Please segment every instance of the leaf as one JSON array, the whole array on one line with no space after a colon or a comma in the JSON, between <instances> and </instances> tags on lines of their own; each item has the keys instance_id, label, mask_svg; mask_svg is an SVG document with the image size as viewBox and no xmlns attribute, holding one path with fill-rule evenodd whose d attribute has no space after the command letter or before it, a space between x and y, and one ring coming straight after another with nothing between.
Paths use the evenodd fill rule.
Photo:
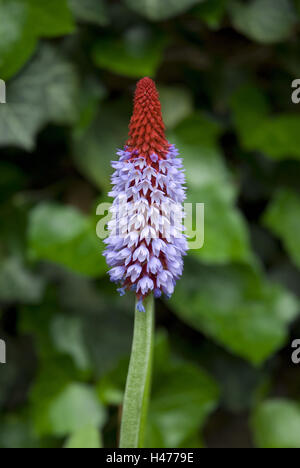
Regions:
<instances>
[{"instance_id":1,"label":"leaf","mask_svg":"<svg viewBox=\"0 0 300 468\"><path fill-rule=\"evenodd\" d=\"M21 260L16 257L9 257L1 262L0 271L0 301L9 303L13 302L36 303L40 301L42 297L45 285L43 279L29 271L22 262Z\"/></svg>"},{"instance_id":2,"label":"leaf","mask_svg":"<svg viewBox=\"0 0 300 468\"><path fill-rule=\"evenodd\" d=\"M59 351L70 355L73 359L79 369L83 370L87 370L90 368L89 357L86 350L82 330L82 324L80 318L61 315L58 315L53 318L51 325L51 333L55 348Z\"/></svg>"},{"instance_id":3,"label":"leaf","mask_svg":"<svg viewBox=\"0 0 300 468\"><path fill-rule=\"evenodd\" d=\"M28 27L29 19L29 14L27 6L27 3L20 0L2 0L0 3L0 15L1 19L0 30L0 75L2 79L7 79L14 75L26 62L34 52L37 42L37 38Z\"/></svg>"},{"instance_id":4,"label":"leaf","mask_svg":"<svg viewBox=\"0 0 300 468\"><path fill-rule=\"evenodd\" d=\"M40 0L2 0L0 3L0 15L2 19L0 29L0 75L2 79L8 79L15 75L32 55L35 49L40 36L52 37L70 33L74 31L74 25L70 10L67 5L67 0L50 0L41 7Z\"/></svg>"},{"instance_id":5,"label":"leaf","mask_svg":"<svg viewBox=\"0 0 300 468\"><path fill-rule=\"evenodd\" d=\"M90 23L94 23L101 26L104 26L108 24L108 18L106 10L106 6L103 0L68 0L71 9L75 16L78 20Z\"/></svg>"},{"instance_id":6,"label":"leaf","mask_svg":"<svg viewBox=\"0 0 300 468\"><path fill-rule=\"evenodd\" d=\"M52 349L46 356L45 351L41 357L39 368L30 391L29 397L30 407L29 405L30 416L35 432L39 437L43 436L53 434L53 422L50 416L50 407L62 393L67 388L76 380L81 377L70 358L66 356L57 354L53 355Z\"/></svg>"},{"instance_id":7,"label":"leaf","mask_svg":"<svg viewBox=\"0 0 300 468\"><path fill-rule=\"evenodd\" d=\"M231 107L233 115L233 119L235 127L243 144L246 149L253 149L253 136L257 130L268 117L271 110L265 95L254 85L249 83L248 83L238 88L231 97Z\"/></svg>"},{"instance_id":8,"label":"leaf","mask_svg":"<svg viewBox=\"0 0 300 468\"><path fill-rule=\"evenodd\" d=\"M219 394L217 386L213 379L202 369L190 363L184 362L174 362L163 372L156 377L149 410L149 423L146 447L153 448L164 448L185 447L185 442L204 426L205 421L217 405Z\"/></svg>"},{"instance_id":9,"label":"leaf","mask_svg":"<svg viewBox=\"0 0 300 468\"><path fill-rule=\"evenodd\" d=\"M200 446L200 434L208 417L217 406L219 398L218 386L212 377L202 368L192 363L176 359L172 356L166 332L159 330L155 336L153 380L147 426L146 443L145 447L152 448L163 448L196 447ZM119 405L122 400L122 395L124 391L129 360L124 359L111 371L102 377L97 387L99 396L106 404ZM193 443L196 445L188 445Z\"/></svg>"},{"instance_id":10,"label":"leaf","mask_svg":"<svg viewBox=\"0 0 300 468\"><path fill-rule=\"evenodd\" d=\"M221 130L219 124L198 113L183 121L169 136L169 140L177 146L183 159L187 177L187 203L193 204L193 209L195 213L197 203L204 203L205 212L204 227L204 244L201 249L193 247L189 252L207 262L220 263L226 263L232 260L247 261L252 261L252 254L250 249L246 225L240 213L235 206L236 190L232 177L224 164L222 155L217 143ZM197 225L197 233L200 237L201 226ZM192 239L195 235L188 229L188 234ZM218 234L222 232L222 237Z\"/></svg>"},{"instance_id":11,"label":"leaf","mask_svg":"<svg viewBox=\"0 0 300 468\"><path fill-rule=\"evenodd\" d=\"M78 273L89 276L97 276L103 274L106 270L105 260L102 256L102 245L96 234L96 226L93 221L79 212L75 209L71 207L55 204L40 203L32 210L29 217L29 229L28 233L29 249L29 255L32 260L45 260L56 263Z\"/></svg>"},{"instance_id":12,"label":"leaf","mask_svg":"<svg viewBox=\"0 0 300 468\"><path fill-rule=\"evenodd\" d=\"M159 0L125 0L125 2L129 8L138 13L150 19L150 20L159 21L170 18L179 14L187 10L193 6L199 3L204 0L181 0L180 2L176 0L165 0L162 2Z\"/></svg>"},{"instance_id":13,"label":"leaf","mask_svg":"<svg viewBox=\"0 0 300 468\"><path fill-rule=\"evenodd\" d=\"M87 178L99 188L107 192L110 187L110 176L112 172L111 161L117 158L116 153L117 149L124 146L128 133L128 116L130 111L119 102L101 106L99 113L95 119L87 129L76 128L73 134L73 139L72 143L74 160L77 167Z\"/></svg>"},{"instance_id":14,"label":"leaf","mask_svg":"<svg viewBox=\"0 0 300 468\"><path fill-rule=\"evenodd\" d=\"M0 448L39 448L39 443L38 439L35 435L32 426L24 419L19 418L12 414L0 422Z\"/></svg>"},{"instance_id":15,"label":"leaf","mask_svg":"<svg viewBox=\"0 0 300 468\"><path fill-rule=\"evenodd\" d=\"M251 85L245 85L237 90L233 96L231 104L234 122L238 132L242 145L246 150L255 151L259 151L270 157L275 159L300 158L300 140L299 131L300 119L299 115L295 113L271 115L269 106L263 93Z\"/></svg>"},{"instance_id":16,"label":"leaf","mask_svg":"<svg viewBox=\"0 0 300 468\"><path fill-rule=\"evenodd\" d=\"M300 143L299 129L300 123L300 118L298 114L283 114L268 118L268 121L263 122L261 127L256 129L254 143L257 149L266 154L276 159L295 158L300 159L300 151L299 147Z\"/></svg>"},{"instance_id":17,"label":"leaf","mask_svg":"<svg viewBox=\"0 0 300 468\"><path fill-rule=\"evenodd\" d=\"M165 124L167 128L171 129L175 127L183 120L189 116L193 111L193 99L191 94L187 88L181 87L159 87L159 92L163 115L163 119Z\"/></svg>"},{"instance_id":18,"label":"leaf","mask_svg":"<svg viewBox=\"0 0 300 468\"><path fill-rule=\"evenodd\" d=\"M300 448L300 405L296 402L283 399L273 399L262 402L256 409L252 418L251 424L256 446L260 448Z\"/></svg>"},{"instance_id":19,"label":"leaf","mask_svg":"<svg viewBox=\"0 0 300 468\"><path fill-rule=\"evenodd\" d=\"M234 27L249 38L259 42L268 44L273 43L280 42L288 38L292 32L297 20L293 6L290 0L254 0L246 5L238 1L234 1L230 4L229 9Z\"/></svg>"},{"instance_id":20,"label":"leaf","mask_svg":"<svg viewBox=\"0 0 300 468\"><path fill-rule=\"evenodd\" d=\"M4 161L0 162L0 203L7 202L17 191L26 187L27 178L21 170L20 168Z\"/></svg>"},{"instance_id":21,"label":"leaf","mask_svg":"<svg viewBox=\"0 0 300 468\"><path fill-rule=\"evenodd\" d=\"M297 193L294 192L287 189L282 189L278 191L264 215L263 220L265 225L279 237L282 241L291 258L299 269L300 267L300 247L299 236L295 233L298 233L300 228L300 219L299 215L300 211L300 198Z\"/></svg>"},{"instance_id":22,"label":"leaf","mask_svg":"<svg viewBox=\"0 0 300 468\"><path fill-rule=\"evenodd\" d=\"M95 63L98 67L106 69L114 73L135 78L141 78L144 76L154 76L159 65L162 60L163 53L166 43L165 37L160 31L153 31L148 28L137 26L126 31L122 38L117 38L112 36L99 38L94 47L92 53L92 57Z\"/></svg>"},{"instance_id":23,"label":"leaf","mask_svg":"<svg viewBox=\"0 0 300 468\"><path fill-rule=\"evenodd\" d=\"M83 320L83 334L85 339L85 343L96 375L101 376L113 368L120 360L129 354L132 340L133 324L134 296L128 296L128 298L119 298L116 294L115 288L111 287L108 280L102 281L102 289L99 293L98 300L98 308L92 307L87 310L81 310L85 314Z\"/></svg>"},{"instance_id":24,"label":"leaf","mask_svg":"<svg viewBox=\"0 0 300 468\"><path fill-rule=\"evenodd\" d=\"M194 8L193 12L194 16L203 20L212 28L218 28L225 14L228 0L205 0L204 2Z\"/></svg>"},{"instance_id":25,"label":"leaf","mask_svg":"<svg viewBox=\"0 0 300 468\"><path fill-rule=\"evenodd\" d=\"M102 448L102 445L100 441L100 436L98 428L94 426L87 425L70 436L65 445L65 448L72 449L76 448L89 449L93 449Z\"/></svg>"},{"instance_id":26,"label":"leaf","mask_svg":"<svg viewBox=\"0 0 300 468\"><path fill-rule=\"evenodd\" d=\"M15 80L10 83L7 88L7 103L0 106L0 145L18 146L27 150L33 150L35 143L35 138L39 130L48 122L63 123L73 123L77 115L76 101L77 91L77 77L73 66L58 54L56 50L44 45L34 59Z\"/></svg>"},{"instance_id":27,"label":"leaf","mask_svg":"<svg viewBox=\"0 0 300 468\"><path fill-rule=\"evenodd\" d=\"M94 390L90 387L84 384L72 383L62 391L52 403L49 408L49 416L52 426L52 433L61 437L78 431L88 426L102 427L106 419L106 414L104 409L99 402L96 397Z\"/></svg>"},{"instance_id":28,"label":"leaf","mask_svg":"<svg viewBox=\"0 0 300 468\"><path fill-rule=\"evenodd\" d=\"M288 327L290 323L299 314L299 304L295 297L280 286L269 282L259 273L249 266L244 265L218 266L205 266L191 260L186 262L184 278L177 284L171 303L174 312L189 325L202 332L233 353L247 360L256 365L262 364L265 360L283 346L288 336Z\"/></svg>"},{"instance_id":29,"label":"leaf","mask_svg":"<svg viewBox=\"0 0 300 468\"><path fill-rule=\"evenodd\" d=\"M45 3L41 4L41 0L25 0L28 6L30 20L29 21L29 27L32 27L37 36L53 37L71 33L75 30L75 26L71 12L68 5L68 0L49 0Z\"/></svg>"}]
</instances>

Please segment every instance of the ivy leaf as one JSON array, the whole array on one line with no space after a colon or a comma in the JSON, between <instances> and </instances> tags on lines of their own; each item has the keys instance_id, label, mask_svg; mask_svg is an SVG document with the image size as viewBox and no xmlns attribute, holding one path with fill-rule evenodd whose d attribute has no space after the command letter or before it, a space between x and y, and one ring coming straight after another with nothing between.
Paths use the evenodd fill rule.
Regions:
<instances>
[{"instance_id":1,"label":"ivy leaf","mask_svg":"<svg viewBox=\"0 0 300 468\"><path fill-rule=\"evenodd\" d=\"M204 2L194 8L193 12L194 16L203 20L212 28L218 28L221 22L226 11L227 0L205 0Z\"/></svg>"},{"instance_id":2,"label":"ivy leaf","mask_svg":"<svg viewBox=\"0 0 300 468\"><path fill-rule=\"evenodd\" d=\"M236 195L236 188L232 177L225 165L217 141L222 129L217 123L200 114L195 114L182 122L169 137L169 141L176 144L183 158L186 171L188 188L187 195L187 202L192 204L195 211L197 203L204 203L205 212L204 227L205 238L203 248L190 249L190 254L198 257L207 262L220 263L226 263L233 260L246 261L252 261L252 254L250 249L246 225L241 214L235 206ZM188 230L188 235L193 238L193 234ZM224 233L220 239L219 232ZM197 226L198 232L201 227Z\"/></svg>"},{"instance_id":3,"label":"ivy leaf","mask_svg":"<svg viewBox=\"0 0 300 468\"><path fill-rule=\"evenodd\" d=\"M32 27L37 36L48 37L53 37L71 33L75 30L75 26L71 12L68 5L68 0L49 0L41 5L41 0L25 0L28 6L29 16L29 27Z\"/></svg>"},{"instance_id":4,"label":"ivy leaf","mask_svg":"<svg viewBox=\"0 0 300 468\"><path fill-rule=\"evenodd\" d=\"M110 37L104 37L99 39L95 45L92 52L92 56L95 63L98 67L106 69L118 74L135 78L140 78L144 76L154 76L161 61L166 42L165 36L158 31L153 31L150 29L142 27L134 27L126 32L122 38Z\"/></svg>"},{"instance_id":5,"label":"ivy leaf","mask_svg":"<svg viewBox=\"0 0 300 468\"><path fill-rule=\"evenodd\" d=\"M295 297L280 286L266 281L261 274L246 265L236 265L219 267L202 265L197 262L186 261L184 278L177 284L171 303L174 312L189 325L202 332L216 341L232 352L256 365L262 364L265 360L283 346L288 336L288 327L290 323L299 313L299 304Z\"/></svg>"},{"instance_id":6,"label":"ivy leaf","mask_svg":"<svg viewBox=\"0 0 300 468\"><path fill-rule=\"evenodd\" d=\"M0 106L0 145L18 146L27 150L33 150L35 143L35 138L38 132L47 122L64 123L73 123L77 115L76 99L77 95L77 77L73 66L58 54L55 49L44 45L34 59L17 78L8 84L7 91L7 103Z\"/></svg>"},{"instance_id":7,"label":"ivy leaf","mask_svg":"<svg viewBox=\"0 0 300 468\"><path fill-rule=\"evenodd\" d=\"M156 335L154 350L154 365L153 380L146 435L146 447L150 448L199 447L204 445L200 442L200 434L209 416L217 406L219 399L219 390L216 382L205 370L198 366L189 362L176 359L172 357L167 335L162 329ZM111 371L102 377L97 387L99 396L106 404L119 405L122 401L128 367L128 360L124 359Z\"/></svg>"},{"instance_id":8,"label":"ivy leaf","mask_svg":"<svg viewBox=\"0 0 300 468\"><path fill-rule=\"evenodd\" d=\"M292 32L297 20L293 6L290 0L255 0L245 4L239 1L233 1L229 6L233 24L236 29L251 39L259 42L268 44L282 41L288 38Z\"/></svg>"},{"instance_id":9,"label":"ivy leaf","mask_svg":"<svg viewBox=\"0 0 300 468\"><path fill-rule=\"evenodd\" d=\"M299 237L294 233L298 233L300 228L300 220L299 216L300 210L300 197L295 193L287 189L281 189L275 196L263 217L264 224L276 234L283 242L291 258L299 269L300 267L300 248Z\"/></svg>"},{"instance_id":10,"label":"ivy leaf","mask_svg":"<svg viewBox=\"0 0 300 468\"><path fill-rule=\"evenodd\" d=\"M91 425L87 425L70 436L65 445L65 448L72 449L77 448L88 449L92 449L103 448L100 440L100 435L99 431L97 427Z\"/></svg>"},{"instance_id":11,"label":"ivy leaf","mask_svg":"<svg viewBox=\"0 0 300 468\"><path fill-rule=\"evenodd\" d=\"M232 97L231 105L234 123L239 135L241 143L246 150L255 151L259 151L270 157L275 159L300 158L300 139L299 132L300 118L298 114L288 113L284 114L272 115L269 105L263 93L252 85L245 85L237 90Z\"/></svg>"},{"instance_id":12,"label":"ivy leaf","mask_svg":"<svg viewBox=\"0 0 300 468\"><path fill-rule=\"evenodd\" d=\"M164 123L169 130L175 127L183 120L193 113L194 108L192 95L187 88L181 87L159 87L159 91Z\"/></svg>"},{"instance_id":13,"label":"ivy leaf","mask_svg":"<svg viewBox=\"0 0 300 468\"><path fill-rule=\"evenodd\" d=\"M6 80L18 72L34 52L37 42L37 38L28 27L29 19L29 15L26 3L19 0L2 0L0 3L0 15L1 19L0 30L0 74L1 78Z\"/></svg>"},{"instance_id":14,"label":"ivy leaf","mask_svg":"<svg viewBox=\"0 0 300 468\"><path fill-rule=\"evenodd\" d=\"M34 208L31 212L29 218L29 228L28 232L29 250L29 255L32 260L45 260L56 263L78 273L89 276L97 276L103 274L106 270L105 260L102 256L102 245L96 234L96 228L94 221L85 216L75 209L71 207L55 204L42 203Z\"/></svg>"},{"instance_id":15,"label":"ivy leaf","mask_svg":"<svg viewBox=\"0 0 300 468\"><path fill-rule=\"evenodd\" d=\"M35 434L42 436L53 434L53 421L50 417L50 408L52 403L56 401L63 393L65 389L70 387L78 378L82 378L73 364L72 360L67 356L56 354L49 355L49 350L47 357L44 353L41 357L40 365L32 387L31 386L29 397L30 404L29 408L30 412L30 419L33 424Z\"/></svg>"},{"instance_id":16,"label":"ivy leaf","mask_svg":"<svg viewBox=\"0 0 300 468\"><path fill-rule=\"evenodd\" d=\"M93 183L99 188L107 192L110 187L110 176L112 172L111 164L111 160L117 158L116 153L117 149L123 147L128 135L128 115L130 111L127 107L122 105L123 104L119 102L101 106L99 113L91 124L86 129L76 128L73 133L72 145L73 149L73 158L78 169Z\"/></svg>"},{"instance_id":17,"label":"ivy leaf","mask_svg":"<svg viewBox=\"0 0 300 468\"><path fill-rule=\"evenodd\" d=\"M72 383L63 390L52 402L49 406L49 417L52 428L52 433L60 437L71 434L90 426L100 427L105 423L106 417L106 412L98 400L94 391L92 388L84 384Z\"/></svg>"},{"instance_id":18,"label":"ivy leaf","mask_svg":"<svg viewBox=\"0 0 300 468\"><path fill-rule=\"evenodd\" d=\"M169 363L169 367L157 375L155 381L152 394L149 411L149 422L146 446L150 448L153 447L162 448L185 447L185 442L195 435L195 433L202 429L209 415L216 407L219 396L218 387L212 378L202 369L190 363L184 362Z\"/></svg>"},{"instance_id":19,"label":"ivy leaf","mask_svg":"<svg viewBox=\"0 0 300 468\"><path fill-rule=\"evenodd\" d=\"M0 300L8 303L12 302L35 303L39 301L42 297L45 285L43 279L35 275L26 268L19 258L15 257L10 257L1 262L0 271Z\"/></svg>"},{"instance_id":20,"label":"ivy leaf","mask_svg":"<svg viewBox=\"0 0 300 468\"><path fill-rule=\"evenodd\" d=\"M94 23L99 25L104 26L108 24L108 18L106 10L106 6L103 0L68 0L71 9L75 16L78 20L90 23Z\"/></svg>"},{"instance_id":21,"label":"ivy leaf","mask_svg":"<svg viewBox=\"0 0 300 468\"><path fill-rule=\"evenodd\" d=\"M74 32L74 22L66 0L50 0L46 2L41 6L40 0L2 0L0 3L0 15L2 19L0 27L0 75L2 79L8 79L15 75L32 55L36 47L39 37L53 37Z\"/></svg>"},{"instance_id":22,"label":"ivy leaf","mask_svg":"<svg viewBox=\"0 0 300 468\"><path fill-rule=\"evenodd\" d=\"M128 7L151 20L158 21L170 18L179 14L189 9L193 6L199 3L204 0L181 0L180 2L176 0L165 0L162 2L159 0L124 0Z\"/></svg>"},{"instance_id":23,"label":"ivy leaf","mask_svg":"<svg viewBox=\"0 0 300 468\"><path fill-rule=\"evenodd\" d=\"M274 399L265 401L258 405L253 415L251 424L256 446L260 448L300 448L300 407L299 403L283 399Z\"/></svg>"},{"instance_id":24,"label":"ivy leaf","mask_svg":"<svg viewBox=\"0 0 300 468\"><path fill-rule=\"evenodd\" d=\"M56 349L62 353L70 354L79 369L84 370L90 369L89 357L85 347L82 330L82 323L79 317L66 316L62 315L58 315L53 318L51 325L51 335Z\"/></svg>"}]
</instances>

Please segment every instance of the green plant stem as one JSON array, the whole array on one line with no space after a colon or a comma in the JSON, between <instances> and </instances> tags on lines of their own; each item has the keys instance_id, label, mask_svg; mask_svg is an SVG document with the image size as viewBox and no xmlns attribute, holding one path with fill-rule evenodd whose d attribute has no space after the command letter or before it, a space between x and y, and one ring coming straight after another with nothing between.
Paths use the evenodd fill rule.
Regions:
<instances>
[{"instance_id":1,"label":"green plant stem","mask_svg":"<svg viewBox=\"0 0 300 468\"><path fill-rule=\"evenodd\" d=\"M123 407L121 428L120 441L120 448L143 448L151 385L153 349L154 309L154 299L152 294L145 301L145 313L135 310L135 318L133 342L125 392Z\"/></svg>"}]
</instances>

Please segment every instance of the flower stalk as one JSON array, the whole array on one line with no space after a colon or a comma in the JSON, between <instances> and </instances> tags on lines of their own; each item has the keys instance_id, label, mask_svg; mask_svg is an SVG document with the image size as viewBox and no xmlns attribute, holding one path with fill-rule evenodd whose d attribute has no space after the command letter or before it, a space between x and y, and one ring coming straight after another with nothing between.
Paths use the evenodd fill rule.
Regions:
<instances>
[{"instance_id":1,"label":"flower stalk","mask_svg":"<svg viewBox=\"0 0 300 468\"><path fill-rule=\"evenodd\" d=\"M134 336L125 392L123 407L120 440L120 448L142 448L144 443L146 424L149 402L152 372L154 323L154 298L152 294L145 299L145 313L141 313L136 307L135 315Z\"/></svg>"},{"instance_id":2,"label":"flower stalk","mask_svg":"<svg viewBox=\"0 0 300 468\"><path fill-rule=\"evenodd\" d=\"M163 295L168 298L172 296L177 281L183 273L183 259L188 249L187 238L184 233L183 218L183 203L186 197L185 178L182 159L178 157L178 150L166 138L159 95L154 82L149 78L144 78L138 82L135 94L133 114L129 125L129 138L124 148L117 152L119 159L111 163L115 171L112 176L113 190L108 194L114 199L110 211L112 218L108 223L109 237L105 239L106 247L104 254L110 269L109 273L111 281L120 285L118 291L121 296L132 290L136 296L134 336L124 401L120 443L120 448L138 448L143 446L150 389L152 361L154 314L154 298L159 298Z\"/></svg>"}]
</instances>

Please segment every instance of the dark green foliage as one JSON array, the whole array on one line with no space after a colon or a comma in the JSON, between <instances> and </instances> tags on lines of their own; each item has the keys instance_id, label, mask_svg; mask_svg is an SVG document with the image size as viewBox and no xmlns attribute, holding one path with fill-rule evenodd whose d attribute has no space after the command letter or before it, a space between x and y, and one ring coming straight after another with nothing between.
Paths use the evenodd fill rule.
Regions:
<instances>
[{"instance_id":1,"label":"dark green foliage","mask_svg":"<svg viewBox=\"0 0 300 468\"><path fill-rule=\"evenodd\" d=\"M300 76L299 42L300 0L36 0L0 0L0 78L7 81L7 104L0 104L0 337L7 343L7 365L0 364L0 447L84 447L116 447L132 332L134 296L120 298L108 279L102 243L96 236L96 204L107 200L111 171L110 162L126 140L135 81L146 74L157 80L169 140L177 145L185 161L189 202L205 203L205 241L203 249L189 251L184 274L171 301L157 301L157 330L153 387L146 441L147 447L300 447L299 369L291 363L291 340L300 337L299 317L300 241L300 110L291 100L291 82Z\"/></svg>"}]
</instances>

